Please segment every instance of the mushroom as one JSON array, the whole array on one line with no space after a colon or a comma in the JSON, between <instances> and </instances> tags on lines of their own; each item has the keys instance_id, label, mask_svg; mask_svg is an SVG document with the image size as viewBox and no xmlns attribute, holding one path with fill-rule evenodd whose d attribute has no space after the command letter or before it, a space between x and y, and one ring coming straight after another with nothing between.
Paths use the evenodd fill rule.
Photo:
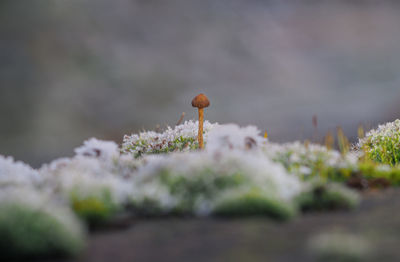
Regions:
<instances>
[{"instance_id":1,"label":"mushroom","mask_svg":"<svg viewBox=\"0 0 400 262\"><path fill-rule=\"evenodd\" d=\"M198 137L198 141L199 147L200 149L204 148L203 135L203 130L204 112L204 108L208 107L210 104L209 100L208 99L205 95L201 93L194 98L193 98L192 102L192 106L198 108L199 116L199 122Z\"/></svg>"}]
</instances>

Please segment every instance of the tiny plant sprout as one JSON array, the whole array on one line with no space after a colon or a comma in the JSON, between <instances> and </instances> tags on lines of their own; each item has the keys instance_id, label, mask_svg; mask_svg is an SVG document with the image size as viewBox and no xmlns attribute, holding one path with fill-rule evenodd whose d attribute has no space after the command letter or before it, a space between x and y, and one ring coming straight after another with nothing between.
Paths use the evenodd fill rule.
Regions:
<instances>
[{"instance_id":1,"label":"tiny plant sprout","mask_svg":"<svg viewBox=\"0 0 400 262\"><path fill-rule=\"evenodd\" d=\"M179 125L182 124L183 121L185 116L185 112L182 112L181 116L176 124L177 127Z\"/></svg>"},{"instance_id":2,"label":"tiny plant sprout","mask_svg":"<svg viewBox=\"0 0 400 262\"><path fill-rule=\"evenodd\" d=\"M198 108L199 116L199 120L198 139L199 147L200 149L204 148L203 135L203 130L204 112L204 108L208 107L210 104L210 103L208 99L205 95L201 93L194 98L193 98L192 102L192 106Z\"/></svg>"},{"instance_id":3,"label":"tiny plant sprout","mask_svg":"<svg viewBox=\"0 0 400 262\"><path fill-rule=\"evenodd\" d=\"M364 126L360 124L358 127L358 131L357 129L359 139L361 139L365 138L365 132L363 127Z\"/></svg>"},{"instance_id":4,"label":"tiny plant sprout","mask_svg":"<svg viewBox=\"0 0 400 262\"><path fill-rule=\"evenodd\" d=\"M331 132L329 131L326 136L325 139L325 145L328 150L332 150L334 146L335 140L335 139Z\"/></svg>"}]
</instances>

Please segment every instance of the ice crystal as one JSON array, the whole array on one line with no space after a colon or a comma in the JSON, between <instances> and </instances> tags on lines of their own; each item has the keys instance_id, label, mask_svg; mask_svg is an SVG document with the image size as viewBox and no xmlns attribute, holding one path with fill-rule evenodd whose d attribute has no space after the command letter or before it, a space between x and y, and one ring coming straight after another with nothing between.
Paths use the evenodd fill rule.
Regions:
<instances>
[{"instance_id":1,"label":"ice crystal","mask_svg":"<svg viewBox=\"0 0 400 262\"><path fill-rule=\"evenodd\" d=\"M198 128L198 121L189 120L180 125L175 126L174 128L168 127L164 132L160 133L152 131L140 132L139 134L125 135L123 141L122 148L122 152L132 154L137 157L147 154L165 153L179 151L187 151L191 149L196 149L198 146L197 140ZM213 124L205 120L204 125L204 140L207 141L208 132L218 125L217 123Z\"/></svg>"},{"instance_id":2,"label":"ice crystal","mask_svg":"<svg viewBox=\"0 0 400 262\"><path fill-rule=\"evenodd\" d=\"M207 151L196 152L177 153L163 156L159 155L146 157L146 164L138 169L138 174L135 179L135 189L136 199L147 200L158 203L165 212L175 210L205 215L210 213L214 204L219 195L226 190L245 187L250 188L254 187L273 195L277 198L288 201L302 190L302 183L295 177L288 174L279 164L275 164L261 154L253 154L249 155L236 151L226 151L215 153L211 153Z\"/></svg>"},{"instance_id":3,"label":"ice crystal","mask_svg":"<svg viewBox=\"0 0 400 262\"><path fill-rule=\"evenodd\" d=\"M209 132L207 142L207 150L212 152L222 150L240 150L244 151L255 150L259 149L261 145L265 143L268 140L260 136L260 132L257 127L253 126L241 127L235 124L224 124L214 128Z\"/></svg>"},{"instance_id":4,"label":"ice crystal","mask_svg":"<svg viewBox=\"0 0 400 262\"><path fill-rule=\"evenodd\" d=\"M103 160L109 160L119 155L118 145L115 142L111 141L105 141L99 140L95 138L91 138L91 139L84 141L84 144L74 150L76 154L77 155L93 157L95 157L99 158Z\"/></svg>"},{"instance_id":5,"label":"ice crystal","mask_svg":"<svg viewBox=\"0 0 400 262\"><path fill-rule=\"evenodd\" d=\"M379 125L377 129L370 130L364 138L359 139L357 146L357 149L364 153L367 158L376 161L380 163L387 164L394 166L400 162L400 120L398 119L393 122L390 122L383 125Z\"/></svg>"},{"instance_id":6,"label":"ice crystal","mask_svg":"<svg viewBox=\"0 0 400 262\"><path fill-rule=\"evenodd\" d=\"M0 186L11 185L33 185L39 183L41 179L37 171L32 168L28 165L20 161L16 161L11 157L5 157L0 155Z\"/></svg>"},{"instance_id":7,"label":"ice crystal","mask_svg":"<svg viewBox=\"0 0 400 262\"><path fill-rule=\"evenodd\" d=\"M273 160L282 164L288 171L304 177L319 175L317 176L324 176L323 172L333 169L357 169L357 156L351 153L344 155L337 151L329 149L324 146L316 144L305 144L298 141L291 143L280 144L272 143L267 143L264 148L265 153Z\"/></svg>"},{"instance_id":8,"label":"ice crystal","mask_svg":"<svg viewBox=\"0 0 400 262\"><path fill-rule=\"evenodd\" d=\"M74 193L84 197L102 194L105 190L110 192L113 201L117 204L122 204L128 196L130 191L130 186L120 177L112 172L112 167L110 167L108 163L105 163L100 159L82 156L77 156L71 159L64 159L56 160L48 165L43 166L40 171L41 176L45 179L47 190L51 189L56 192L61 192L68 198L71 193Z\"/></svg>"},{"instance_id":9,"label":"ice crystal","mask_svg":"<svg viewBox=\"0 0 400 262\"><path fill-rule=\"evenodd\" d=\"M0 191L0 230L3 239L7 239L7 241L0 241L0 247L2 251L0 257L6 261L17 259L30 258L42 258L56 254L66 256L77 255L84 246L85 232L80 222L68 207L61 205L50 196L43 192L37 191L30 187L8 187Z\"/></svg>"}]
</instances>

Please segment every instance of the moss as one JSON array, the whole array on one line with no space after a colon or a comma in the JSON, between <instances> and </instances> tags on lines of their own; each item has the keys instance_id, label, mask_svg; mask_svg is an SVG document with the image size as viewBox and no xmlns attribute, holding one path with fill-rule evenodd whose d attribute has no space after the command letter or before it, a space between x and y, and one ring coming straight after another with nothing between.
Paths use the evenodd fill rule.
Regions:
<instances>
[{"instance_id":1,"label":"moss","mask_svg":"<svg viewBox=\"0 0 400 262\"><path fill-rule=\"evenodd\" d=\"M387 180L390 185L400 186L400 167L396 166L392 167L388 165L384 165L371 161L360 161L356 167L352 168L329 168L322 170L319 176L320 178L324 178L329 181L340 182L346 182L355 177L365 179L368 183L377 179L383 179Z\"/></svg>"},{"instance_id":2,"label":"moss","mask_svg":"<svg viewBox=\"0 0 400 262\"><path fill-rule=\"evenodd\" d=\"M287 220L291 218L296 214L296 211L292 204L264 193L258 190L251 190L241 194L233 194L230 196L226 197L217 204L214 208L213 213L218 216L231 217L256 216L264 216L283 221Z\"/></svg>"},{"instance_id":3,"label":"moss","mask_svg":"<svg viewBox=\"0 0 400 262\"><path fill-rule=\"evenodd\" d=\"M347 168L327 167L325 169L321 170L321 174L318 177L325 178L330 181L339 182L344 182L348 180L352 175L354 172L354 168L347 167Z\"/></svg>"},{"instance_id":4,"label":"moss","mask_svg":"<svg viewBox=\"0 0 400 262\"><path fill-rule=\"evenodd\" d=\"M240 171L233 174L215 174L215 172L207 168L191 176L175 174L170 173L168 170L163 170L160 175L160 181L168 187L171 194L181 200L171 212L175 214L183 214L192 213L198 199L209 200L213 199L218 194L227 189L233 188L243 184L247 181L245 177Z\"/></svg>"},{"instance_id":5,"label":"moss","mask_svg":"<svg viewBox=\"0 0 400 262\"><path fill-rule=\"evenodd\" d=\"M366 179L370 180L379 178L383 178L388 180L392 185L396 185L399 186L400 184L400 167L394 167L384 166L371 162L363 162L359 164L359 173L363 175Z\"/></svg>"},{"instance_id":6,"label":"moss","mask_svg":"<svg viewBox=\"0 0 400 262\"><path fill-rule=\"evenodd\" d=\"M332 183L328 184L323 184L319 183L314 185L313 185L311 189L307 191L302 193L296 197L295 201L299 207L303 211L319 211L328 210L347 209L351 209L357 206L359 201L359 197L357 193L341 185Z\"/></svg>"},{"instance_id":7,"label":"moss","mask_svg":"<svg viewBox=\"0 0 400 262\"><path fill-rule=\"evenodd\" d=\"M397 166L400 162L400 120L396 119L394 122L390 122L380 126L377 129L369 131L366 137L360 140L358 145L360 150L364 151L365 158L379 163L387 164L393 166Z\"/></svg>"},{"instance_id":8,"label":"moss","mask_svg":"<svg viewBox=\"0 0 400 262\"><path fill-rule=\"evenodd\" d=\"M84 246L84 241L82 232L76 230L76 228L70 228L75 225L66 222L66 218L60 219L53 215L45 211L36 209L31 207L18 204L9 204L1 204L0 209L0 258L14 260L27 258L32 259L51 257L56 257L73 256L78 254ZM58 213L58 210L53 211Z\"/></svg>"},{"instance_id":9,"label":"moss","mask_svg":"<svg viewBox=\"0 0 400 262\"><path fill-rule=\"evenodd\" d=\"M304 181L314 180L316 178L321 178L327 180L341 182L346 181L357 167L353 162L351 155L341 154L335 150L328 149L327 147L316 144L307 145L296 142L288 144L279 145L277 150L270 156L272 160L283 165L288 172L296 175Z\"/></svg>"},{"instance_id":10,"label":"moss","mask_svg":"<svg viewBox=\"0 0 400 262\"><path fill-rule=\"evenodd\" d=\"M364 145L366 157L369 159L380 163L387 164L394 166L398 164L400 159L400 151L398 147L400 143L399 133L394 136L390 137L386 136L381 136L380 138L373 142L370 140Z\"/></svg>"},{"instance_id":11,"label":"moss","mask_svg":"<svg viewBox=\"0 0 400 262\"><path fill-rule=\"evenodd\" d=\"M111 194L108 190L104 190L94 195L82 196L75 191L72 192L70 196L71 205L74 212L90 226L96 226L109 220L118 210L118 208L112 199Z\"/></svg>"},{"instance_id":12,"label":"moss","mask_svg":"<svg viewBox=\"0 0 400 262\"><path fill-rule=\"evenodd\" d=\"M131 145L125 146L124 150L128 152L134 152L134 158L138 158L146 154L165 154L178 151L183 151L186 149L195 150L199 147L196 139L191 137L185 137L181 136L165 145L161 146L155 145L150 147L150 142L145 140L138 140L135 144ZM141 148L150 148L145 152L138 150Z\"/></svg>"}]
</instances>

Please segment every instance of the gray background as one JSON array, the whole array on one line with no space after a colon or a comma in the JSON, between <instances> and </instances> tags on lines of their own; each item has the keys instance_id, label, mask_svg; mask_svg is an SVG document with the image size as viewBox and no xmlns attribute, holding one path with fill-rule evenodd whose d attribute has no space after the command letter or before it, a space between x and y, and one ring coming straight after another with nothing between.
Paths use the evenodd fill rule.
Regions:
<instances>
[{"instance_id":1,"label":"gray background","mask_svg":"<svg viewBox=\"0 0 400 262\"><path fill-rule=\"evenodd\" d=\"M186 119L195 118L196 113L189 103L198 92L206 93L213 104L206 111L206 119L222 123L235 122L242 125L253 124L268 132L272 141L287 141L310 138L313 132L311 117L317 114L320 136L341 125L349 137L354 139L358 125L362 123L370 126L397 118L400 112L400 5L395 1L300 1L178 0L37 0L33 1L1 0L0 5L0 154L13 156L37 166L54 158L72 154L72 149L91 136L121 142L123 134L175 123L182 112L186 112Z\"/></svg>"}]
</instances>

